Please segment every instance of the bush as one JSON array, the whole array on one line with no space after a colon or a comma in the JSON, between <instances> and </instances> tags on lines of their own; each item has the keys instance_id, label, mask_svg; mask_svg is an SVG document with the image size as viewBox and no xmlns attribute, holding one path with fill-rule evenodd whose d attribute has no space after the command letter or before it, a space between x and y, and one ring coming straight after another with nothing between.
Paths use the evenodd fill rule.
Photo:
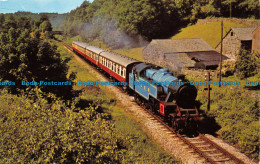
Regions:
<instances>
[{"instance_id":1,"label":"bush","mask_svg":"<svg viewBox=\"0 0 260 164\"><path fill-rule=\"evenodd\" d=\"M235 75L241 79L248 78L246 77L254 76L257 72L257 59L253 52L252 54L248 51L241 49L238 55L238 58L235 65L236 72Z\"/></svg>"},{"instance_id":2,"label":"bush","mask_svg":"<svg viewBox=\"0 0 260 164\"><path fill-rule=\"evenodd\" d=\"M225 62L224 60L222 64L222 68L221 72L222 76L226 77L229 76L233 75L235 71L235 61L229 61L225 60ZM219 73L219 66L217 70Z\"/></svg>"},{"instance_id":3,"label":"bush","mask_svg":"<svg viewBox=\"0 0 260 164\"><path fill-rule=\"evenodd\" d=\"M38 95L38 99L35 103L23 96L19 97L2 92L0 96L0 123L0 163L94 163L113 163L117 162L120 156L120 152L117 139L113 131L113 126L110 122L106 120L108 116L105 114L98 113L94 107L90 107L84 110L79 110L72 104L70 108L67 107L64 102L57 100L51 104L48 104L47 101Z\"/></svg>"}]
</instances>

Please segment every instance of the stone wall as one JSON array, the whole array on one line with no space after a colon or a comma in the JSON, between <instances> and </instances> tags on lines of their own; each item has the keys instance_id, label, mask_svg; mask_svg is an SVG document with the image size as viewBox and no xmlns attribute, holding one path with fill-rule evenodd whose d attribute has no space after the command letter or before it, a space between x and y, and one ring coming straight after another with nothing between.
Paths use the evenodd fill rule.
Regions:
<instances>
[{"instance_id":1,"label":"stone wall","mask_svg":"<svg viewBox=\"0 0 260 164\"><path fill-rule=\"evenodd\" d=\"M260 25L260 21L258 20L248 20L244 19L230 18L232 19L228 18L212 18L210 19L198 19L197 23L195 24L205 24L214 22L227 21L231 21L236 22L241 24L245 24L251 27L255 27Z\"/></svg>"},{"instance_id":2,"label":"stone wall","mask_svg":"<svg viewBox=\"0 0 260 164\"><path fill-rule=\"evenodd\" d=\"M212 78L217 78L218 76L218 72L215 70L210 70L194 69L184 69L183 68L182 73L188 76L194 77L197 78L205 78L208 72L209 71L210 71L211 77Z\"/></svg>"},{"instance_id":3,"label":"stone wall","mask_svg":"<svg viewBox=\"0 0 260 164\"><path fill-rule=\"evenodd\" d=\"M224 55L225 55L232 60L236 60L236 55L239 51L241 46L241 42L233 31L231 30L226 36L223 40L223 51L222 51ZM220 53L221 45L220 43L216 48L216 51Z\"/></svg>"},{"instance_id":4,"label":"stone wall","mask_svg":"<svg viewBox=\"0 0 260 164\"><path fill-rule=\"evenodd\" d=\"M162 50L161 50L155 46L147 46L143 51L143 57L145 62L151 63L158 66L167 68L172 71L177 72L181 72L182 69L186 67L186 63L191 63L190 58L184 53L176 53L164 54ZM192 65L195 65L195 61L194 64Z\"/></svg>"}]
</instances>

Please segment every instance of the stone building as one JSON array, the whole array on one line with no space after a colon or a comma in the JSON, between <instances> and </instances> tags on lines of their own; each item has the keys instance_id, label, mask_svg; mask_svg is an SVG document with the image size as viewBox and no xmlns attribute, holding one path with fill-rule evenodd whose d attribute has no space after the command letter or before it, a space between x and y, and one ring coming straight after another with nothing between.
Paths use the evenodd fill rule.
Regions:
<instances>
[{"instance_id":1,"label":"stone building","mask_svg":"<svg viewBox=\"0 0 260 164\"><path fill-rule=\"evenodd\" d=\"M228 33L224 36L223 41L223 46L222 51L224 55L225 55L232 60L236 60L236 54L239 52L240 48L245 48L243 49L251 50L252 48L252 43L253 31L257 28L231 28ZM221 44L220 42L216 47L217 52L219 52L220 54Z\"/></svg>"},{"instance_id":2,"label":"stone building","mask_svg":"<svg viewBox=\"0 0 260 164\"><path fill-rule=\"evenodd\" d=\"M252 49L253 51L257 51L260 52L260 26L258 26L253 32L252 45Z\"/></svg>"},{"instance_id":3,"label":"stone building","mask_svg":"<svg viewBox=\"0 0 260 164\"><path fill-rule=\"evenodd\" d=\"M183 68L188 69L194 68L197 69L216 69L218 66L220 58L220 54L212 49L212 47L208 45L205 41L199 38L192 39L160 39L152 40L150 44L143 49L143 57L146 62L151 63L158 65L162 67L166 67L173 71L181 72ZM224 61L228 57L223 56Z\"/></svg>"}]
</instances>

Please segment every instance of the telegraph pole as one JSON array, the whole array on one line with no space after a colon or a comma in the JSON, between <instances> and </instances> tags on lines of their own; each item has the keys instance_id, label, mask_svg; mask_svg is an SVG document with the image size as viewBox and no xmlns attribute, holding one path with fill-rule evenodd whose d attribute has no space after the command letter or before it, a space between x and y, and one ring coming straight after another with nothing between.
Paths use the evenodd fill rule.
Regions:
<instances>
[{"instance_id":1,"label":"telegraph pole","mask_svg":"<svg viewBox=\"0 0 260 164\"><path fill-rule=\"evenodd\" d=\"M210 90L211 90L209 81L211 80L210 77L210 72L208 72L208 99L207 110L209 113L210 109Z\"/></svg>"},{"instance_id":2,"label":"telegraph pole","mask_svg":"<svg viewBox=\"0 0 260 164\"><path fill-rule=\"evenodd\" d=\"M211 111L210 110L210 91L212 88L210 86L211 77L210 76L210 71L208 71L206 75L205 73L205 77L206 81L208 81L207 87L203 89L208 91L207 106L207 112Z\"/></svg>"},{"instance_id":3,"label":"telegraph pole","mask_svg":"<svg viewBox=\"0 0 260 164\"><path fill-rule=\"evenodd\" d=\"M222 72L221 74L222 66L222 57L223 43L223 21L221 21L221 43L220 58L220 65L219 80L219 87L221 87L221 76Z\"/></svg>"},{"instance_id":4,"label":"telegraph pole","mask_svg":"<svg viewBox=\"0 0 260 164\"><path fill-rule=\"evenodd\" d=\"M232 0L230 0L230 20L232 17Z\"/></svg>"}]
</instances>

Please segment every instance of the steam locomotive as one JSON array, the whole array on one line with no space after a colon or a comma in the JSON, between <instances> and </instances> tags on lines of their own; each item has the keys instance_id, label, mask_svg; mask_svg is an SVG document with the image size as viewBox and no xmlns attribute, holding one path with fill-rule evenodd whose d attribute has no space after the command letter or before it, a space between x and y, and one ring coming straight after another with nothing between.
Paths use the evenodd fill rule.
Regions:
<instances>
[{"instance_id":1,"label":"steam locomotive","mask_svg":"<svg viewBox=\"0 0 260 164\"><path fill-rule=\"evenodd\" d=\"M198 123L203 121L205 116L197 107L196 103L197 89L192 85L190 85L183 75L176 77L166 68L162 68L152 64L142 62L119 54L78 41L73 41L72 45L73 51L81 56L108 75L110 78L120 82L125 82L123 89L134 96L137 103L142 105L149 109L153 112L159 114L163 119L171 124L173 128L179 131L197 131Z\"/></svg>"}]
</instances>

